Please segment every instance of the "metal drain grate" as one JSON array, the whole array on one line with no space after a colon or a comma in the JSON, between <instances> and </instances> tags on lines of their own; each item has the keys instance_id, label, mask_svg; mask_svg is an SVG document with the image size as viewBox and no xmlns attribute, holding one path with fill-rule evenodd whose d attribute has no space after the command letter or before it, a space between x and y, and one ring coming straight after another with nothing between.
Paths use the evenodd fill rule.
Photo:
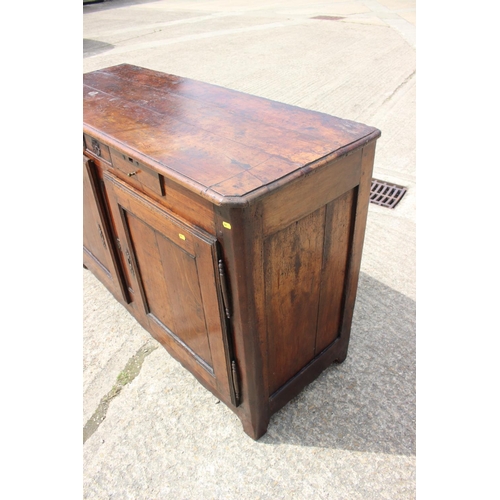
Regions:
<instances>
[{"instance_id":1,"label":"metal drain grate","mask_svg":"<svg viewBox=\"0 0 500 500\"><path fill-rule=\"evenodd\" d=\"M382 181L376 179L372 179L370 194L370 202L384 207L393 208L397 205L407 191L404 187Z\"/></svg>"}]
</instances>

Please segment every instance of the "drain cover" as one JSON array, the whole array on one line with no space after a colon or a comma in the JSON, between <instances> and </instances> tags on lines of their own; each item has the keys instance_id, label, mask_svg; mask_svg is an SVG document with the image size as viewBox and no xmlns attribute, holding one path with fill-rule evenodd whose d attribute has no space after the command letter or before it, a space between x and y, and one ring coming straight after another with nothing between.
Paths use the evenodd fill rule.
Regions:
<instances>
[{"instance_id":1,"label":"drain cover","mask_svg":"<svg viewBox=\"0 0 500 500\"><path fill-rule=\"evenodd\" d=\"M397 205L407 191L404 187L382 181L376 179L372 179L370 194L370 202L384 207L393 208Z\"/></svg>"}]
</instances>

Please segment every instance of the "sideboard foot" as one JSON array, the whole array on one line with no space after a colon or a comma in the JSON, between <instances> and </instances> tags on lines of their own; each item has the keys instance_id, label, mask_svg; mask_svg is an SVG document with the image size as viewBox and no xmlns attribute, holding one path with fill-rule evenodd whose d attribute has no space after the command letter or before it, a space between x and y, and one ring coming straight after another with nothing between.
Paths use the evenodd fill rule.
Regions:
<instances>
[{"instance_id":1,"label":"sideboard foot","mask_svg":"<svg viewBox=\"0 0 500 500\"><path fill-rule=\"evenodd\" d=\"M344 362L347 357L347 350L346 348L343 352L339 353L339 355L335 357L333 363L336 364L340 364Z\"/></svg>"},{"instance_id":2,"label":"sideboard foot","mask_svg":"<svg viewBox=\"0 0 500 500\"><path fill-rule=\"evenodd\" d=\"M269 418L254 425L249 420L243 419L241 420L244 432L254 440L260 439L267 431L268 426L269 422Z\"/></svg>"}]
</instances>

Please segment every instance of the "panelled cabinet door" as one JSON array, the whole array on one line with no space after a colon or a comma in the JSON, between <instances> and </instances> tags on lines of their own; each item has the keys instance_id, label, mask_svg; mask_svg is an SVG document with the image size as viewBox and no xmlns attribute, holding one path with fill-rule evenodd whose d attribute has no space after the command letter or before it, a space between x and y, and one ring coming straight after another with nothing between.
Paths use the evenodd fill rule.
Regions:
<instances>
[{"instance_id":1,"label":"panelled cabinet door","mask_svg":"<svg viewBox=\"0 0 500 500\"><path fill-rule=\"evenodd\" d=\"M117 299L124 300L126 296L113 248L113 242L106 221L105 211L103 210L98 182L95 171L95 166L91 160L83 156L83 263L96 274L113 293Z\"/></svg>"},{"instance_id":2,"label":"panelled cabinet door","mask_svg":"<svg viewBox=\"0 0 500 500\"><path fill-rule=\"evenodd\" d=\"M134 290L142 304L142 311L138 312L147 322L153 335L164 345L166 349L208 387L215 389L222 399L236 404L233 382L231 376L231 356L225 322L222 313L222 298L217 256L216 238L202 230L179 219L152 200L128 186L111 174L105 173L104 179L123 252L132 277Z\"/></svg>"}]
</instances>

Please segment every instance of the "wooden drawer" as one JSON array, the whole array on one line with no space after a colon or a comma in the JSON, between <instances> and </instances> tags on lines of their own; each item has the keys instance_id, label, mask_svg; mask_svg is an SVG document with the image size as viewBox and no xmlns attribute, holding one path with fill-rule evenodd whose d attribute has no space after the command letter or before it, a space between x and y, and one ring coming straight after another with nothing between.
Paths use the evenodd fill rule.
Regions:
<instances>
[{"instance_id":1,"label":"wooden drawer","mask_svg":"<svg viewBox=\"0 0 500 500\"><path fill-rule=\"evenodd\" d=\"M111 158L110 151L107 145L106 145L94 138L84 133L84 138L86 149L93 155L111 164Z\"/></svg>"},{"instance_id":2,"label":"wooden drawer","mask_svg":"<svg viewBox=\"0 0 500 500\"><path fill-rule=\"evenodd\" d=\"M160 197L165 195L163 176L155 172L133 158L114 150L111 150L111 161L115 169L127 176L129 184L147 193L151 191Z\"/></svg>"}]
</instances>

